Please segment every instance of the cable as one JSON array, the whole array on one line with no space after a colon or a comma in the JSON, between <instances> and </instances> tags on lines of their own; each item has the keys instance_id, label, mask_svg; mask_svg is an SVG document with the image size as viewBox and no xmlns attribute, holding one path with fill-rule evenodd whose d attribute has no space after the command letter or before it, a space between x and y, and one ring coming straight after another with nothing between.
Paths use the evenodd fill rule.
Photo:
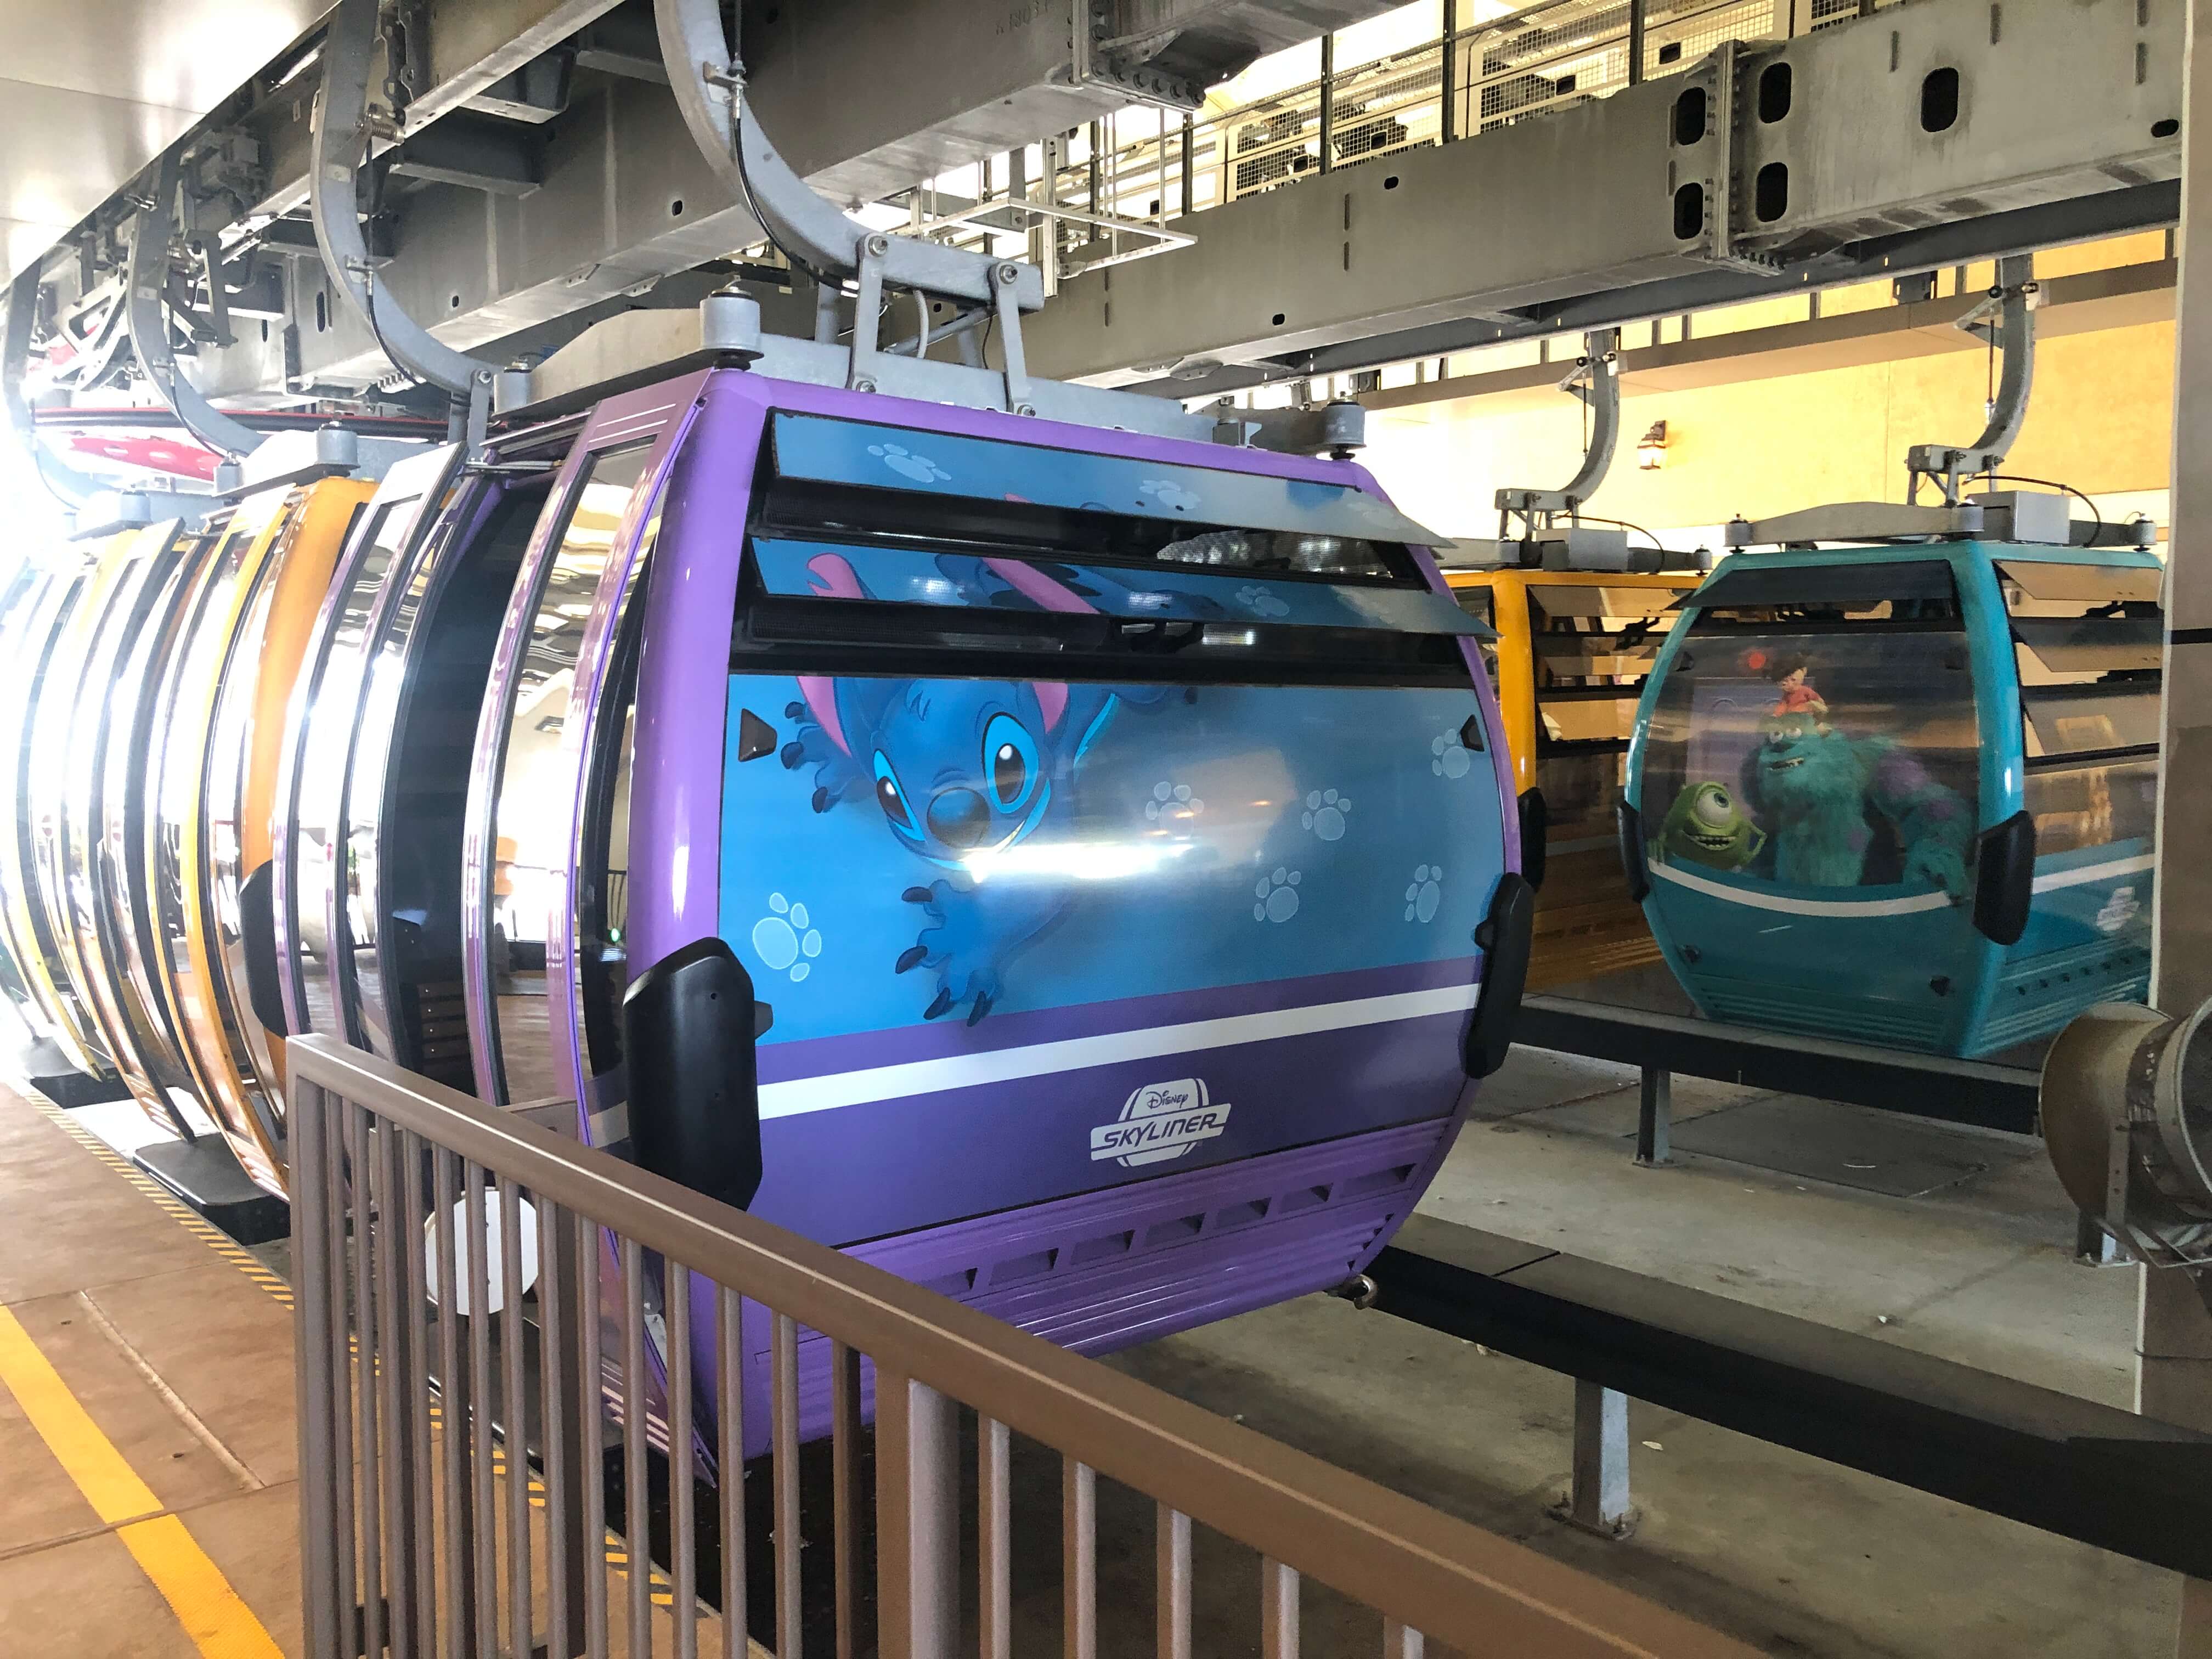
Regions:
<instances>
[{"instance_id":1,"label":"cable","mask_svg":"<svg viewBox=\"0 0 2212 1659\"><path fill-rule=\"evenodd\" d=\"M1639 526L1623 520L1577 513L1574 517L1583 521L1613 526L1643 535L1652 545L1655 550L1663 554L1671 554L1671 550L1666 548L1656 535Z\"/></svg>"},{"instance_id":2,"label":"cable","mask_svg":"<svg viewBox=\"0 0 2212 1659\"><path fill-rule=\"evenodd\" d=\"M1986 483L2005 482L2063 491L2082 502L2088 509L2095 527L2089 544L2094 546L2104 530L2110 527L2094 502L2087 495L2074 486L2061 482L2021 476L1985 472L1980 475Z\"/></svg>"}]
</instances>

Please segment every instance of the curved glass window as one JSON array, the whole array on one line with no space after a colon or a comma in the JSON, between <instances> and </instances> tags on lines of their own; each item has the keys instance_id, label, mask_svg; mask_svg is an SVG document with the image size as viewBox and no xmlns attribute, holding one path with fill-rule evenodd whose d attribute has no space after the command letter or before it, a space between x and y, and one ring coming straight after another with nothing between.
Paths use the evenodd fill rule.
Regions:
<instances>
[{"instance_id":1,"label":"curved glass window","mask_svg":"<svg viewBox=\"0 0 2212 1659\"><path fill-rule=\"evenodd\" d=\"M345 799L349 871L361 894L360 926L340 963L353 965L348 999L370 1047L401 1065L467 1091L475 1087L462 989L461 873L470 765L480 708L501 623L548 483L543 475L461 501L416 561L387 613L366 672L362 712Z\"/></svg>"},{"instance_id":2,"label":"curved glass window","mask_svg":"<svg viewBox=\"0 0 2212 1659\"><path fill-rule=\"evenodd\" d=\"M1546 804L1548 843L1553 852L1566 853L1612 845L1615 835L1614 808L1625 783L1628 748L1644 683L1679 614L1672 608L1695 584L1673 587L1532 581L1528 589L1536 706L1535 780Z\"/></svg>"},{"instance_id":3,"label":"curved glass window","mask_svg":"<svg viewBox=\"0 0 2212 1659\"><path fill-rule=\"evenodd\" d=\"M1850 592L1796 603L1698 611L1660 690L1649 726L1641 809L1651 864L1700 877L1718 874L1786 888L1822 890L1890 886L1964 896L1977 818L1978 736L1968 650L1945 566L1941 592L1911 576L1911 598L1878 597L1866 576L1919 566L1865 567L1850 573ZM1825 575L1829 573L1772 570L1761 576Z\"/></svg>"},{"instance_id":4,"label":"curved glass window","mask_svg":"<svg viewBox=\"0 0 2212 1659\"><path fill-rule=\"evenodd\" d=\"M551 1053L545 954L550 923L572 851L573 782L562 763L562 732L585 626L623 518L650 458L648 444L592 456L538 592L519 599L532 617L530 636L510 688L507 730L496 764L489 864L492 974L495 1007L494 1075L501 1080L505 1103L566 1098L574 1089L566 1058Z\"/></svg>"},{"instance_id":5,"label":"curved glass window","mask_svg":"<svg viewBox=\"0 0 2212 1659\"><path fill-rule=\"evenodd\" d=\"M349 916L356 896L349 885L342 894L333 861L341 853L337 838L354 734L359 718L370 626L386 580L415 526L417 496L374 503L364 550L348 572L320 661L314 665L296 740L297 770L293 807L296 831L290 847L293 945L286 967L295 1029L339 1035L360 1044L361 1034L341 1021L331 963L331 920L342 899Z\"/></svg>"}]
</instances>

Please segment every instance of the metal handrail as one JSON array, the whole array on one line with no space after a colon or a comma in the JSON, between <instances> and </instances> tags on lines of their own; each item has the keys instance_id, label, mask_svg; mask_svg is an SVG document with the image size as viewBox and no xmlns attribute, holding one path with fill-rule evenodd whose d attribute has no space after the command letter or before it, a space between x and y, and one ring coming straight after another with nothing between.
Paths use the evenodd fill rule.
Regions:
<instances>
[{"instance_id":1,"label":"metal handrail","mask_svg":"<svg viewBox=\"0 0 2212 1659\"><path fill-rule=\"evenodd\" d=\"M1273 1570L1307 1575L1383 1613L1400 1644L1419 1631L1469 1653L1583 1656L1748 1656L1749 1650L1683 1617L867 1264L327 1038L306 1036L289 1043L297 1156L374 1164L361 1134L367 1123L398 1131L400 1143L443 1150L496 1178L503 1202L516 1190L774 1310L781 1351L791 1321L875 1362L878 1408L879 1539L911 1551L918 1541L890 1510L915 1514L902 1460L933 1397L958 1402L1092 1470L1154 1498L1168 1516L1188 1516L1259 1552ZM881 1589L885 1653L939 1651L892 1613L903 1596L888 1582ZM295 1193L318 1195L339 1189L329 1170L295 1170ZM313 1332L302 1295L302 1364L331 1337ZM338 1237L325 1215L311 1231ZM885 1560L886 1579L912 1569Z\"/></svg>"}]
</instances>

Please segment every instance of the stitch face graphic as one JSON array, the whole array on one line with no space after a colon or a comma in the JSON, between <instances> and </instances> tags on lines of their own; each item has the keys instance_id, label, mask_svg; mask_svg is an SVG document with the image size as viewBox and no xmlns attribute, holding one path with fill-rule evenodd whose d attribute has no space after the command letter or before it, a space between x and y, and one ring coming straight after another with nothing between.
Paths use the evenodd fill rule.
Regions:
<instances>
[{"instance_id":1,"label":"stitch face graphic","mask_svg":"<svg viewBox=\"0 0 2212 1659\"><path fill-rule=\"evenodd\" d=\"M798 731L781 752L786 768L813 767L815 811L866 797L897 842L942 875L902 891L928 923L894 963L896 972L929 969L938 987L923 1015L934 1019L965 1003L972 1025L1003 995L1002 973L1012 957L1073 903L1075 878L1048 860L1025 865L1019 850L1042 830L1070 823L1075 778L1084 754L1130 694L1097 686L1036 681L799 678L801 699L786 708ZM848 561L825 554L809 565L817 592L835 597L866 598ZM1170 805L1189 811L1189 793L1164 785ZM1007 578L1018 592L1023 571Z\"/></svg>"},{"instance_id":2,"label":"stitch face graphic","mask_svg":"<svg viewBox=\"0 0 2212 1659\"><path fill-rule=\"evenodd\" d=\"M869 445L867 453L882 459L886 467L915 482L927 483L947 482L951 475L930 458L914 453L899 444Z\"/></svg>"}]
</instances>

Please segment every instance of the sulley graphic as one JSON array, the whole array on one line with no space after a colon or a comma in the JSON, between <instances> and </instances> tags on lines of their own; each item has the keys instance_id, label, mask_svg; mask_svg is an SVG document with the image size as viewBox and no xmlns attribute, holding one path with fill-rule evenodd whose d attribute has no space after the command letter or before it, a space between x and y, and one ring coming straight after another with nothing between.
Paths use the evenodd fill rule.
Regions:
<instances>
[{"instance_id":1,"label":"sulley graphic","mask_svg":"<svg viewBox=\"0 0 2212 1659\"><path fill-rule=\"evenodd\" d=\"M1763 739L1742 763L1739 796L1768 830L1774 879L1785 884L1832 887L1859 884L1878 823L1887 823L1899 845L1904 883L1932 884L1957 899L1967 890L1966 856L1972 835L1971 815L1960 796L1935 780L1920 763L1887 738L1850 738L1805 712L1776 714L1767 723Z\"/></svg>"},{"instance_id":2,"label":"sulley graphic","mask_svg":"<svg viewBox=\"0 0 2212 1659\"><path fill-rule=\"evenodd\" d=\"M1729 790L1718 782L1708 781L1685 786L1664 819L1655 848L1660 860L1671 864L1694 864L1724 871L1739 871L1756 859L1767 840L1764 831L1753 825Z\"/></svg>"},{"instance_id":3,"label":"sulley graphic","mask_svg":"<svg viewBox=\"0 0 2212 1659\"><path fill-rule=\"evenodd\" d=\"M1073 908L1078 883L1056 860L1024 860L1019 848L1047 846L1075 823L1077 785L1085 755L1122 704L1158 701L1158 690L1036 681L799 677L803 700L787 708L798 733L780 752L786 768L814 767L813 810L825 813L841 802L872 797L897 842L943 875L903 891L928 922L894 964L897 973L927 968L937 983L923 1017L933 1020L966 1003L972 1026L1000 999L1008 962ZM1016 562L946 556L939 568L969 603L1088 613L1096 608L1037 568ZM808 564L814 589L823 597L868 598L847 560L824 553Z\"/></svg>"}]
</instances>

